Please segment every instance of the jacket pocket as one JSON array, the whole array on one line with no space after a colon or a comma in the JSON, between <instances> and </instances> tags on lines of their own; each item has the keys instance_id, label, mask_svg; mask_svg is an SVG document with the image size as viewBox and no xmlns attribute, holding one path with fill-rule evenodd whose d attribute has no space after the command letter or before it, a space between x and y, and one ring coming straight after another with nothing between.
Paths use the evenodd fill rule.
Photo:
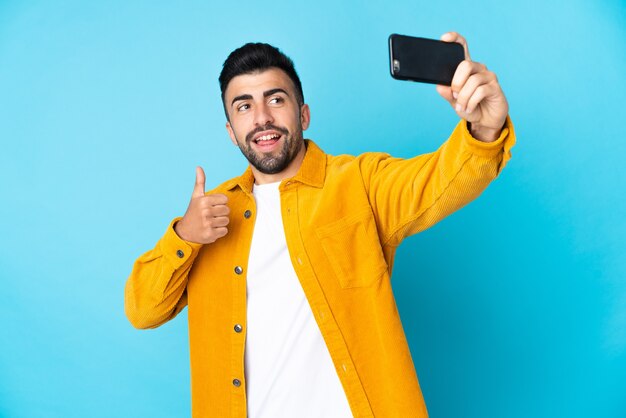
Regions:
<instances>
[{"instance_id":1,"label":"jacket pocket","mask_svg":"<svg viewBox=\"0 0 626 418\"><path fill-rule=\"evenodd\" d=\"M370 208L366 208L351 215L317 228L316 233L326 256L342 288L365 287L377 282L385 273L388 267L383 255L374 218Z\"/></svg>"}]
</instances>

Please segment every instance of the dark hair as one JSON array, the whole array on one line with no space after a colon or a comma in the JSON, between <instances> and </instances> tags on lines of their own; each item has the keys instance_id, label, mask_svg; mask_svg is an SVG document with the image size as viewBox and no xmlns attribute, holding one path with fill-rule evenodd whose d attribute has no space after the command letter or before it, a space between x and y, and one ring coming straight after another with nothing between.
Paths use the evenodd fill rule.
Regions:
<instances>
[{"instance_id":1,"label":"dark hair","mask_svg":"<svg viewBox=\"0 0 626 418\"><path fill-rule=\"evenodd\" d=\"M300 80L297 74L292 60L278 49L266 43L248 43L233 51L232 51L224 63L219 79L222 100L227 119L228 119L228 113L224 95L229 82L235 77L244 74L250 74L263 71L272 68L277 68L284 71L292 81L296 89L296 99L300 107L304 102L303 92Z\"/></svg>"}]
</instances>

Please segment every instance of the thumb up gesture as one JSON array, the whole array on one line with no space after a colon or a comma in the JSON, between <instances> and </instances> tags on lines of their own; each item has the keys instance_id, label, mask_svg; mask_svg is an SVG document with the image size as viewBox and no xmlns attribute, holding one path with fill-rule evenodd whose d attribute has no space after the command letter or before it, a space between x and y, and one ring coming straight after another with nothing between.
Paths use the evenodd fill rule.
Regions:
<instances>
[{"instance_id":1,"label":"thumb up gesture","mask_svg":"<svg viewBox=\"0 0 626 418\"><path fill-rule=\"evenodd\" d=\"M174 229L178 236L186 241L203 244L209 244L226 235L228 231L226 227L230 221L228 216L230 211L227 205L228 199L224 194L213 194L205 195L205 173L201 167L196 167L196 181L188 208L183 218L175 224Z\"/></svg>"}]
</instances>

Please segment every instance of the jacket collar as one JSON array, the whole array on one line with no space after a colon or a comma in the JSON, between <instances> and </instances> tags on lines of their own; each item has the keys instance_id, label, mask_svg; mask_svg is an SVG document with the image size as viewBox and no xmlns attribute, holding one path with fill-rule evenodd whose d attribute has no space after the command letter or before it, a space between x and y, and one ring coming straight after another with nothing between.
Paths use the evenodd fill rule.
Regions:
<instances>
[{"instance_id":1,"label":"jacket collar","mask_svg":"<svg viewBox=\"0 0 626 418\"><path fill-rule=\"evenodd\" d=\"M326 154L311 140L306 139L305 144L307 148L302 164L298 172L291 180L301 182L319 188L323 186L325 178L326 164ZM250 165L241 176L233 178L224 185L227 190L231 190L237 186L247 193L251 193L254 183L254 177Z\"/></svg>"}]
</instances>

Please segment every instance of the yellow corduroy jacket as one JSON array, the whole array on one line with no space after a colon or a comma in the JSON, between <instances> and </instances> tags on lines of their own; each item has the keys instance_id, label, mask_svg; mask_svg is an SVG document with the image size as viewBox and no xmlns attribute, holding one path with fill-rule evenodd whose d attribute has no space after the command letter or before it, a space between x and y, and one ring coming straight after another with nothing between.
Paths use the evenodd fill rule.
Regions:
<instances>
[{"instance_id":1,"label":"yellow corduroy jacket","mask_svg":"<svg viewBox=\"0 0 626 418\"><path fill-rule=\"evenodd\" d=\"M516 137L509 118L497 142L484 143L472 138L464 121L460 122L448 140L436 152L407 159L394 158L382 153L367 153L356 157L327 155L311 141L307 141L306 155L296 176L282 181L280 188L282 217L289 252L293 265L334 363L354 417L427 417L427 412L393 295L390 279L396 248L404 238L427 228L478 196L499 173L509 158ZM181 240L173 230L174 220L156 246L137 260L125 288L125 310L130 321L136 328L154 328L175 317L184 307L188 306L191 367L192 417L247 417L244 354L246 335L246 278L248 258L255 221L255 202L252 192L254 178L249 168L242 176L229 180L209 193L226 193L231 211L228 235L207 246Z\"/></svg>"}]
</instances>

